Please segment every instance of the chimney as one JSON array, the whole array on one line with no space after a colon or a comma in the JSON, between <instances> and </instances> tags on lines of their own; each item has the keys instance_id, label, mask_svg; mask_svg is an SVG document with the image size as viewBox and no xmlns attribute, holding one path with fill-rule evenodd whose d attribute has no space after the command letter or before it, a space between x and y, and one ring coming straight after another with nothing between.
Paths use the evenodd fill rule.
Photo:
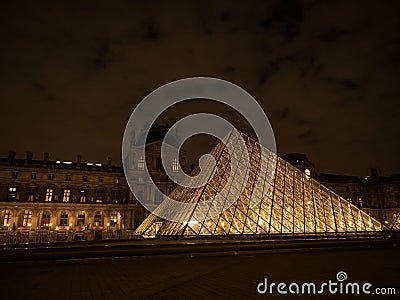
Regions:
<instances>
[{"instance_id":1,"label":"chimney","mask_svg":"<svg viewBox=\"0 0 400 300\"><path fill-rule=\"evenodd\" d=\"M8 160L11 162L15 161L16 152L12 150L9 150L9 153Z\"/></svg>"},{"instance_id":2,"label":"chimney","mask_svg":"<svg viewBox=\"0 0 400 300\"><path fill-rule=\"evenodd\" d=\"M82 155L78 154L77 157L77 167L80 167L82 159Z\"/></svg>"},{"instance_id":3,"label":"chimney","mask_svg":"<svg viewBox=\"0 0 400 300\"><path fill-rule=\"evenodd\" d=\"M108 168L111 169L111 164L112 158L110 157L108 157Z\"/></svg>"},{"instance_id":4,"label":"chimney","mask_svg":"<svg viewBox=\"0 0 400 300\"><path fill-rule=\"evenodd\" d=\"M49 152L44 152L44 163L47 164L49 160Z\"/></svg>"},{"instance_id":5,"label":"chimney","mask_svg":"<svg viewBox=\"0 0 400 300\"><path fill-rule=\"evenodd\" d=\"M33 152L27 151L26 163L27 162L28 163L32 162L33 156Z\"/></svg>"}]
</instances>

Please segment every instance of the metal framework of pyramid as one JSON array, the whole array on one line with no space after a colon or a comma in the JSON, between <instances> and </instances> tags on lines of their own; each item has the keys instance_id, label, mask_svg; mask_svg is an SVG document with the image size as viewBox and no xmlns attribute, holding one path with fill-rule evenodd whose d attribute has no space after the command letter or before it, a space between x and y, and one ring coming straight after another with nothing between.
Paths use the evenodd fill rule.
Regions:
<instances>
[{"instance_id":1,"label":"metal framework of pyramid","mask_svg":"<svg viewBox=\"0 0 400 300\"><path fill-rule=\"evenodd\" d=\"M184 186L178 186L168 197L183 202L197 203L214 198L228 183L229 176L233 176L229 188L240 190L244 188L239 198L233 203L226 201L227 205L217 206L210 205L209 211L203 210L202 215L186 213L184 222L176 222L160 219L157 215L162 210L174 211L174 207L167 201L162 202L151 215L149 215L137 229L135 233L146 237L163 236L223 235L270 234L313 234L336 233L365 233L382 231L384 227L381 223L316 181L306 174L288 163L252 139L243 134L236 136L231 134L217 145L210 153L216 160L215 173L205 186L198 188L188 188ZM236 147L232 155L239 156L243 153L243 149L238 149L237 138L243 138L248 149L250 168L247 181L243 180L245 172L239 162L237 169L232 169L230 161L231 157L227 149L229 145ZM269 161L265 164L260 164L260 157L262 150ZM252 205L251 199L259 197L256 205ZM199 169L194 169L191 175L199 175ZM257 180L261 180L261 185L255 184ZM212 166L210 161L205 165ZM176 214L182 213L175 210Z\"/></svg>"},{"instance_id":2,"label":"metal framework of pyramid","mask_svg":"<svg viewBox=\"0 0 400 300\"><path fill-rule=\"evenodd\" d=\"M397 215L394 220L392 225L391 226L391 230L400 230L400 210L399 212L398 210Z\"/></svg>"}]
</instances>

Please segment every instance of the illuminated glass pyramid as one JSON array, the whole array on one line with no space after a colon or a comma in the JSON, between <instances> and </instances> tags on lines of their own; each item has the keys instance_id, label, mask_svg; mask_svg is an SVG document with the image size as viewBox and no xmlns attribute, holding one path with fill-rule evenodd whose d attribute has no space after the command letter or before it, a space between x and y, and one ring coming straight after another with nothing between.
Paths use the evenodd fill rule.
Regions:
<instances>
[{"instance_id":1,"label":"illuminated glass pyramid","mask_svg":"<svg viewBox=\"0 0 400 300\"><path fill-rule=\"evenodd\" d=\"M394 214L394 219L393 223L391 227L392 230L400 230L400 211L396 214L398 215Z\"/></svg>"},{"instance_id":2,"label":"illuminated glass pyramid","mask_svg":"<svg viewBox=\"0 0 400 300\"><path fill-rule=\"evenodd\" d=\"M227 200L220 205L210 205L208 209L195 213L175 211L170 202L164 201L156 209L136 230L136 234L149 237L157 236L196 235L294 234L375 232L383 230L383 225L378 221L302 172L250 138L242 134L238 136L231 135L220 142L210 153L216 159L215 172L212 178L202 188L188 188L180 185L168 196L178 201L189 203L200 203L210 199L216 199L217 194L221 199L221 192L227 186L229 191L243 190L239 197L233 203ZM238 138L243 138L248 149L250 170L246 172L241 163L232 169L231 156L228 151L229 145L235 148L232 154L236 158L246 152L239 148ZM186 220L182 222L174 222L160 219L157 215L164 210L172 211L177 214L185 214L179 220ZM261 151L267 158L267 163L260 164ZM196 169L190 174L194 176L199 174L200 170ZM204 165L213 166L210 161ZM230 194L225 194L226 200Z\"/></svg>"}]
</instances>

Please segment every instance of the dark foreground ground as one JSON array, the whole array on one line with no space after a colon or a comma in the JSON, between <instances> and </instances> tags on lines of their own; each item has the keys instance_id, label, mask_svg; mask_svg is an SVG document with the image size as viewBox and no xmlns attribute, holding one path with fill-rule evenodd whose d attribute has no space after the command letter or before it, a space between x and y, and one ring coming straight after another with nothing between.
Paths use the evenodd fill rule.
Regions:
<instances>
[{"instance_id":1,"label":"dark foreground ground","mask_svg":"<svg viewBox=\"0 0 400 300\"><path fill-rule=\"evenodd\" d=\"M352 245L342 245L318 248L306 247L299 249L272 249L265 251L260 250L193 253L160 255L73 259L59 259L0 263L0 299L400 299L400 249L396 242L382 244ZM309 282L322 283L330 279L336 281L336 274L340 271L346 272L348 277L347 282L370 282L373 286L371 292L377 287L395 287L397 295L385 296L369 295L332 295L326 292L319 296L307 295L271 295L267 294L261 295L257 293L257 284L267 277L269 282Z\"/></svg>"}]
</instances>

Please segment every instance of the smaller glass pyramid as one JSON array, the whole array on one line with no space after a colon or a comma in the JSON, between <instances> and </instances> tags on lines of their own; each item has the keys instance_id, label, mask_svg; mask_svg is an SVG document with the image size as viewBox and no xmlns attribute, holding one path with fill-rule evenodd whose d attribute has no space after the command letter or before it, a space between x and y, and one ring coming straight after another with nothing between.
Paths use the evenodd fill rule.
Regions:
<instances>
[{"instance_id":1,"label":"smaller glass pyramid","mask_svg":"<svg viewBox=\"0 0 400 300\"><path fill-rule=\"evenodd\" d=\"M204 204L201 210L188 212L174 211L174 207L167 201L162 202L156 209L136 230L136 234L150 237L157 236L196 235L296 234L351 233L365 233L382 231L384 227L381 223L279 157L244 134L236 134L231 133L210 152L216 161L214 176L202 188L189 188L179 185L168 197L183 202L200 204L211 199L211 203L204 210ZM174 222L160 219L158 216L163 209L176 214L185 214L178 217L184 222ZM249 171L243 163L241 155L245 155L243 149L238 149L239 145L238 139L244 139L248 153ZM233 204L229 197L238 191L243 191ZM231 163L231 154L240 163L233 167ZM199 173L199 169L195 169L190 175L194 176ZM266 163L261 163L261 155L267 158ZM228 153L233 146L235 151ZM211 162L205 163L212 166Z\"/></svg>"},{"instance_id":2,"label":"smaller glass pyramid","mask_svg":"<svg viewBox=\"0 0 400 300\"><path fill-rule=\"evenodd\" d=\"M394 218L393 223L391 227L392 230L400 230L400 211L398 211L397 214L394 214Z\"/></svg>"}]
</instances>

